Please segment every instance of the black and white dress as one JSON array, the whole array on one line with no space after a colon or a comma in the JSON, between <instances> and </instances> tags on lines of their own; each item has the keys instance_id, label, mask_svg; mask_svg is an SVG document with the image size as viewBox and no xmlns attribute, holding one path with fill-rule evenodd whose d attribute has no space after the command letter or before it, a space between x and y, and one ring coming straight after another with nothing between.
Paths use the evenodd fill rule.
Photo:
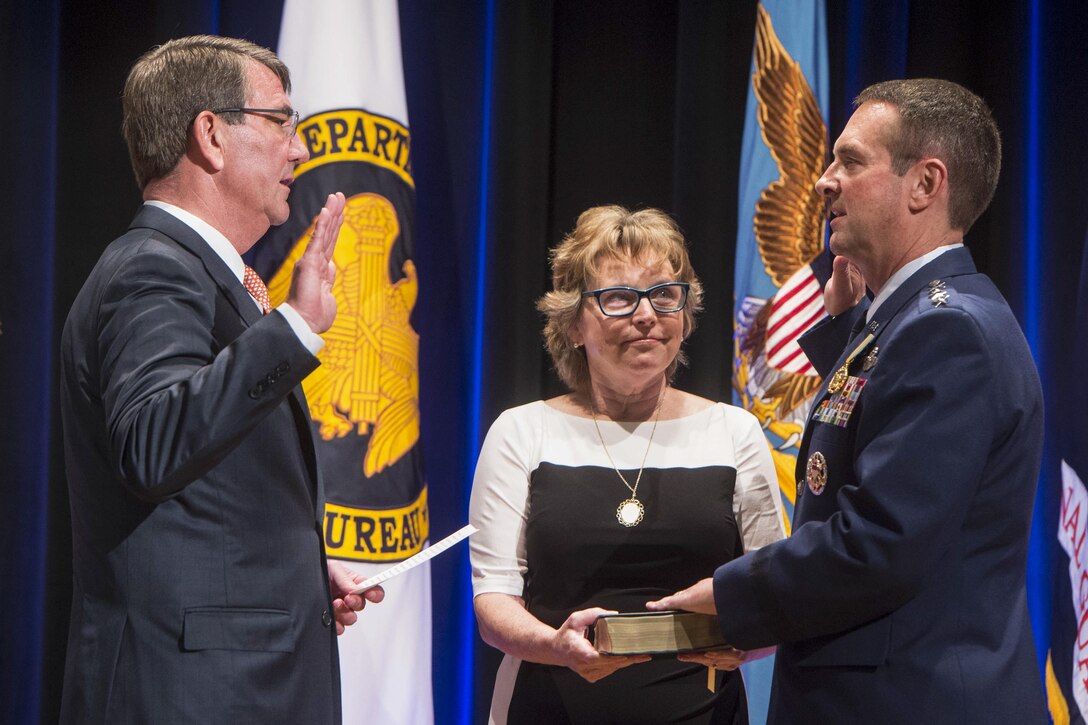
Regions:
<instances>
[{"instance_id":1,"label":"black and white dress","mask_svg":"<svg viewBox=\"0 0 1088 725\"><path fill-rule=\"evenodd\" d=\"M609 462L591 419L570 415L539 401L505 411L490 428L479 457L470 502L470 520L479 530L470 541L474 595L495 592L524 597L529 613L557 629L573 611L596 606L623 611L644 611L646 602L674 592L712 574L719 565L784 536L777 479L768 444L755 418L745 410L719 403L692 415L658 422L637 493L646 515L635 527L625 527L617 519L617 507L632 495ZM568 668L524 662L507 654L497 674L491 712L491 723L747 723L745 700L739 673L718 673L715 693L707 690L707 668L666 657L625 668L593 684ZM612 458L633 486L654 424L600 421L600 429Z\"/></svg>"}]
</instances>

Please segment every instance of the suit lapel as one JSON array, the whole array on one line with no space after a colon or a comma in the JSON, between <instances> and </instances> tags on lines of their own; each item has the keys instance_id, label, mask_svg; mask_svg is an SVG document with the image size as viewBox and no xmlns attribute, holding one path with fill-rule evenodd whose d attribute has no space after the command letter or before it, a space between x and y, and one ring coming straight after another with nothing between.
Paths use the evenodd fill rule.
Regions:
<instances>
[{"instance_id":1,"label":"suit lapel","mask_svg":"<svg viewBox=\"0 0 1088 725\"><path fill-rule=\"evenodd\" d=\"M167 235L201 260L206 270L224 296L244 320L247 327L255 323L261 317L261 313L252 300L249 293L223 260L196 231L169 213L153 206L143 205L129 228L150 228Z\"/></svg>"}]
</instances>

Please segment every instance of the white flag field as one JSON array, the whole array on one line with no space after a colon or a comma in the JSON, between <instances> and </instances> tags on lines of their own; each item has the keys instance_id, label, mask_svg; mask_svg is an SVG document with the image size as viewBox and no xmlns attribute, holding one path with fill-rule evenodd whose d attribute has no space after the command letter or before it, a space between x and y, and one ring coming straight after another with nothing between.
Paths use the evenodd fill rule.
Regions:
<instances>
[{"instance_id":1,"label":"white flag field","mask_svg":"<svg viewBox=\"0 0 1088 725\"><path fill-rule=\"evenodd\" d=\"M278 53L291 71L291 101L302 117L299 132L312 157L298 169L291 196L292 218L281 233L301 236L327 194L342 190L348 198L344 227L336 250L338 315L321 354L322 365L304 384L313 424L321 437L315 439L327 500L323 527L327 552L364 576L372 576L422 551L429 535L429 515L418 442L418 337L409 324L417 290L412 251L414 196L397 1L393 0L285 0ZM430 563L425 563L385 582L386 602L365 607L358 622L339 638L344 723L433 724Z\"/></svg>"}]
</instances>

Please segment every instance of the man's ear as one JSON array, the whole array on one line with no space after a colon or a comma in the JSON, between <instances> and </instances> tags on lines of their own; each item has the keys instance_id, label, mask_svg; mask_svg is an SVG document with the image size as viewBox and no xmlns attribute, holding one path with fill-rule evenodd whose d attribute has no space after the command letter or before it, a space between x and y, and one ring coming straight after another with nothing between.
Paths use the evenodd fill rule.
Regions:
<instances>
[{"instance_id":1,"label":"man's ear","mask_svg":"<svg viewBox=\"0 0 1088 725\"><path fill-rule=\"evenodd\" d=\"M220 171L223 167L225 154L224 150L226 123L221 117L208 110L204 110L194 120L189 134L188 155L193 163L210 172Z\"/></svg>"},{"instance_id":2,"label":"man's ear","mask_svg":"<svg viewBox=\"0 0 1088 725\"><path fill-rule=\"evenodd\" d=\"M910 198L909 204L911 211L916 212L926 209L938 198L948 193L948 174L946 166L939 158L925 158L916 163L909 172L911 181Z\"/></svg>"}]
</instances>

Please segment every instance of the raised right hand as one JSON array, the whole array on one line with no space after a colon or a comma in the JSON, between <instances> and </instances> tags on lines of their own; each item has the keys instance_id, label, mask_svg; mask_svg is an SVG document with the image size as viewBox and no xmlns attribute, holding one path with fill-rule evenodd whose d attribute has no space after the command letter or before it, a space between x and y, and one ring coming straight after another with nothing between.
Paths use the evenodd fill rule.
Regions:
<instances>
[{"instance_id":1,"label":"raised right hand","mask_svg":"<svg viewBox=\"0 0 1088 725\"><path fill-rule=\"evenodd\" d=\"M329 329L336 318L336 300L332 290L335 278L336 268L332 260L336 244L343 221L346 199L342 193L330 194L316 220L313 234L302 255L295 265L287 301L299 314L314 332L319 334Z\"/></svg>"},{"instance_id":2,"label":"raised right hand","mask_svg":"<svg viewBox=\"0 0 1088 725\"><path fill-rule=\"evenodd\" d=\"M865 294L866 287L861 271L852 261L842 256L836 256L833 261L833 267L832 274L824 289L824 302L826 311L830 316L835 317L845 312L857 304Z\"/></svg>"}]
</instances>

